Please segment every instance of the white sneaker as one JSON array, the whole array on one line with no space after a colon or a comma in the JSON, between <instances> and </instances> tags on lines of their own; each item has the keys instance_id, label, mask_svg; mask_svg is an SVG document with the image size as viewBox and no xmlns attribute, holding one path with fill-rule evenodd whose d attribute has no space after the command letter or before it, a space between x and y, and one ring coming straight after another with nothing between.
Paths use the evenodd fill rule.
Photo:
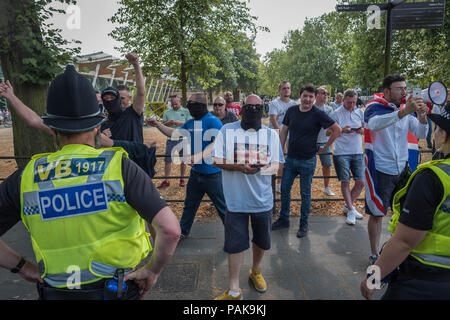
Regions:
<instances>
[{"instance_id":1,"label":"white sneaker","mask_svg":"<svg viewBox=\"0 0 450 320\"><path fill-rule=\"evenodd\" d=\"M327 194L329 196L336 196L336 194L329 188L331 187L326 187L324 190L325 194Z\"/></svg>"},{"instance_id":2,"label":"white sneaker","mask_svg":"<svg viewBox=\"0 0 450 320\"><path fill-rule=\"evenodd\" d=\"M345 204L343 208L342 207L342 212L345 214L347 214L349 210L347 206Z\"/></svg>"},{"instance_id":3,"label":"white sneaker","mask_svg":"<svg viewBox=\"0 0 450 320\"><path fill-rule=\"evenodd\" d=\"M353 209L355 216L356 219L361 219L359 220L363 219L363 215L360 213L354 208Z\"/></svg>"},{"instance_id":4,"label":"white sneaker","mask_svg":"<svg viewBox=\"0 0 450 320\"><path fill-rule=\"evenodd\" d=\"M349 225L355 225L356 221L355 213L354 212L355 210L353 209L348 211L347 216L346 223Z\"/></svg>"},{"instance_id":5,"label":"white sneaker","mask_svg":"<svg viewBox=\"0 0 450 320\"><path fill-rule=\"evenodd\" d=\"M281 184L276 184L276 192L281 194Z\"/></svg>"},{"instance_id":6,"label":"white sneaker","mask_svg":"<svg viewBox=\"0 0 450 320\"><path fill-rule=\"evenodd\" d=\"M358 219L363 219L363 215L360 213L354 208L353 207L355 218ZM343 208L342 209L342 210L344 214L348 214L349 210L347 206L345 204Z\"/></svg>"}]
</instances>

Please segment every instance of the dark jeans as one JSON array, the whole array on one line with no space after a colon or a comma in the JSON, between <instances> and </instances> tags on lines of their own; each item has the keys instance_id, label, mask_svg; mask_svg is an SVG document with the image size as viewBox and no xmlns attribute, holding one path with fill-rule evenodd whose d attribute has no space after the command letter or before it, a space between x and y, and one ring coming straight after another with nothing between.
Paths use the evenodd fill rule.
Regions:
<instances>
[{"instance_id":1,"label":"dark jeans","mask_svg":"<svg viewBox=\"0 0 450 320\"><path fill-rule=\"evenodd\" d=\"M432 133L432 123L431 119L427 117L428 127L427 138L426 136L427 145L429 148L432 147L432 139L431 141Z\"/></svg>"},{"instance_id":2,"label":"dark jeans","mask_svg":"<svg viewBox=\"0 0 450 320\"><path fill-rule=\"evenodd\" d=\"M391 175L378 171L376 171L378 183L378 193L383 203L385 214L387 213L387 209L393 205L390 202L391 196L398 181L399 181L399 176L401 175Z\"/></svg>"},{"instance_id":3,"label":"dark jeans","mask_svg":"<svg viewBox=\"0 0 450 320\"><path fill-rule=\"evenodd\" d=\"M186 196L182 216L180 222L181 232L186 235L189 234L191 228L194 221L197 210L205 193L209 196L217 210L220 218L224 224L224 222L227 209L223 193L222 182L222 172L211 174L205 174L199 173L191 169L186 191Z\"/></svg>"},{"instance_id":4,"label":"dark jeans","mask_svg":"<svg viewBox=\"0 0 450 320\"><path fill-rule=\"evenodd\" d=\"M316 157L314 156L313 158L305 160L300 160L287 157L283 170L281 186L281 204L280 219L288 220L290 213L291 188L296 177L300 175L301 212L300 225L308 225L308 217L310 212L311 198L311 186L316 166Z\"/></svg>"}]
</instances>

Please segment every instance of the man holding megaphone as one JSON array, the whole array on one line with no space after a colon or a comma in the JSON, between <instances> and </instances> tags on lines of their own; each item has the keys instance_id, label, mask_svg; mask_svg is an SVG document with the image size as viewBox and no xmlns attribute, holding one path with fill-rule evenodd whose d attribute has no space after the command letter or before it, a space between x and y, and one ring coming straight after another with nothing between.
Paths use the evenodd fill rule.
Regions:
<instances>
[{"instance_id":1,"label":"man holding megaphone","mask_svg":"<svg viewBox=\"0 0 450 320\"><path fill-rule=\"evenodd\" d=\"M382 217L386 215L387 209L391 206L390 201L391 195L408 161L408 130L418 139L426 138L428 128L427 117L428 108L421 97L410 96L406 102L407 87L405 78L400 75L389 75L383 81L383 97L377 97L368 103L364 114L365 130L365 143L366 179L365 183L366 193L366 213L370 215L368 223L368 230L371 249L370 264L374 263L378 257L382 223ZM417 113L417 118L411 114Z\"/></svg>"}]
</instances>

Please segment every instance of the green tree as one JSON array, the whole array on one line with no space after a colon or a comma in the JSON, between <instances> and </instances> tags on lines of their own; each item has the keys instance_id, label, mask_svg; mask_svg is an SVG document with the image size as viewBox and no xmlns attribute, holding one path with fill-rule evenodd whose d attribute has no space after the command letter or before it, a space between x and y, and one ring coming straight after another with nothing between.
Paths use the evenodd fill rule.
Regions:
<instances>
[{"instance_id":1,"label":"green tree","mask_svg":"<svg viewBox=\"0 0 450 320\"><path fill-rule=\"evenodd\" d=\"M233 91L235 100L239 98L238 92L253 93L257 92L258 86L258 69L260 56L256 51L254 41L245 34L242 33L235 36L232 43L230 43L231 53L228 57L227 61L227 65L222 66L216 77L222 81L214 87L216 92L221 92L225 90Z\"/></svg>"},{"instance_id":2,"label":"green tree","mask_svg":"<svg viewBox=\"0 0 450 320\"><path fill-rule=\"evenodd\" d=\"M240 0L216 0L212 1L202 0L120 0L121 6L116 14L109 20L120 25L110 35L117 40L124 42L124 46L117 49L123 52L130 51L138 52L144 64L143 71L157 76L162 74L163 69L167 66L171 75L175 76L179 79L184 104L186 101L186 96L188 80L195 75L205 88L215 86L220 80L215 77L220 69L228 64L231 51L228 45L236 35L242 32L256 33L255 23L256 18L251 16L245 2Z\"/></svg>"},{"instance_id":3,"label":"green tree","mask_svg":"<svg viewBox=\"0 0 450 320\"><path fill-rule=\"evenodd\" d=\"M80 49L63 49L69 42L60 36L60 30L53 28L48 19L56 13L63 13L63 10L52 7L50 0L24 0L20 1L12 0L1 0L0 5L0 61L6 79L9 79L14 87L15 93L24 103L40 115L45 114L47 93L49 82L62 70L60 66L65 64L73 54L78 53ZM27 158L34 154L54 151L56 146L53 138L47 135L29 127L15 115L12 109L13 123L14 149L15 157L23 157ZM70 0L59 0L60 3L74 4L77 2ZM17 161L19 167L23 167L27 161Z\"/></svg>"}]
</instances>

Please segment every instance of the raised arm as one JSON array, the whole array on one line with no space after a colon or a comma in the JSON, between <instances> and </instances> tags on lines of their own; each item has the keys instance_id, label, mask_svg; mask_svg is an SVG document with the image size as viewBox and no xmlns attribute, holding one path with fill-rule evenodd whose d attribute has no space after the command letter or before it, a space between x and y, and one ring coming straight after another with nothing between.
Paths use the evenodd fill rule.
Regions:
<instances>
[{"instance_id":1,"label":"raised arm","mask_svg":"<svg viewBox=\"0 0 450 320\"><path fill-rule=\"evenodd\" d=\"M6 98L11 107L15 110L18 116L27 124L31 127L45 132L49 134L53 135L53 131L47 126L43 122L40 116L36 114L33 110L28 107L18 98L14 94L13 88L8 80L6 83L0 83L0 95L5 98Z\"/></svg>"},{"instance_id":2,"label":"raised arm","mask_svg":"<svg viewBox=\"0 0 450 320\"><path fill-rule=\"evenodd\" d=\"M139 59L136 53L128 53L126 56L127 59L133 67L135 72L136 80L136 90L135 94L133 98L133 108L137 114L141 115L144 111L145 99L145 86L143 74L141 68L139 64Z\"/></svg>"}]
</instances>

